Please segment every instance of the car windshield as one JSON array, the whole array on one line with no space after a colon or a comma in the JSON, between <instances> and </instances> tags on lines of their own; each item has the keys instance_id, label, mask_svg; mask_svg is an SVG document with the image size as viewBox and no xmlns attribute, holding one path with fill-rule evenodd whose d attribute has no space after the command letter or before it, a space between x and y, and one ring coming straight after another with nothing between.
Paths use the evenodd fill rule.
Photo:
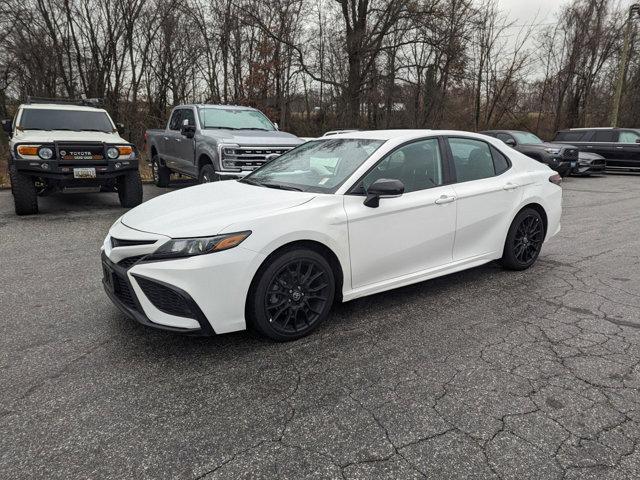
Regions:
<instances>
[{"instance_id":1,"label":"car windshield","mask_svg":"<svg viewBox=\"0 0 640 480\"><path fill-rule=\"evenodd\" d=\"M100 111L74 110L64 110L29 108L25 108L22 112L19 123L18 128L24 130L60 130L83 131L99 131L111 133L115 130L112 123L106 112Z\"/></svg>"},{"instance_id":2,"label":"car windshield","mask_svg":"<svg viewBox=\"0 0 640 480\"><path fill-rule=\"evenodd\" d=\"M263 113L253 110L226 109L222 108L199 108L200 122L203 128L215 129L220 128L238 130L244 129L255 130L274 131L275 127Z\"/></svg>"},{"instance_id":3,"label":"car windshield","mask_svg":"<svg viewBox=\"0 0 640 480\"><path fill-rule=\"evenodd\" d=\"M519 144L536 144L545 143L540 138L533 134L528 132L512 132L512 134L516 139Z\"/></svg>"},{"instance_id":4,"label":"car windshield","mask_svg":"<svg viewBox=\"0 0 640 480\"><path fill-rule=\"evenodd\" d=\"M307 142L266 164L243 179L241 182L268 187L322 193L333 193L385 142L381 140L361 139L326 139Z\"/></svg>"}]
</instances>

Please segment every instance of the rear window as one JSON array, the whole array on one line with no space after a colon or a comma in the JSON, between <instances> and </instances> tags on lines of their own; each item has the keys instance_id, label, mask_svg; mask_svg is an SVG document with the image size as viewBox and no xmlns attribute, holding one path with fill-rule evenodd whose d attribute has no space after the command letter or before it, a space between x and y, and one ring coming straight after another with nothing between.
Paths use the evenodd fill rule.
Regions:
<instances>
[{"instance_id":1,"label":"rear window","mask_svg":"<svg viewBox=\"0 0 640 480\"><path fill-rule=\"evenodd\" d=\"M580 132L572 131L568 131L564 132L557 132L555 139L557 141L580 141L586 137L587 131L578 131Z\"/></svg>"},{"instance_id":2,"label":"rear window","mask_svg":"<svg viewBox=\"0 0 640 480\"><path fill-rule=\"evenodd\" d=\"M114 128L107 114L102 111L61 110L30 108L24 108L20 118L20 124L16 127L26 130L59 130L82 131L92 131L113 132Z\"/></svg>"}]
</instances>

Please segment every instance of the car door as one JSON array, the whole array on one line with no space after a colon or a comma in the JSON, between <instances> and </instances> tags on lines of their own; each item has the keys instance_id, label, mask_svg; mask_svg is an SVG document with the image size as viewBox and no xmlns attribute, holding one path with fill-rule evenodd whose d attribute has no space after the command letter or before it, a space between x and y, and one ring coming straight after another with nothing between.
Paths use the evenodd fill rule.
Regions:
<instances>
[{"instance_id":1,"label":"car door","mask_svg":"<svg viewBox=\"0 0 640 480\"><path fill-rule=\"evenodd\" d=\"M174 152L176 165L176 169L180 171L193 176L197 175L195 164L195 139L184 136L179 129L173 140L174 144ZM195 114L193 108L183 108L181 113L180 122L180 129L187 121L187 125L196 126Z\"/></svg>"},{"instance_id":2,"label":"car door","mask_svg":"<svg viewBox=\"0 0 640 480\"><path fill-rule=\"evenodd\" d=\"M608 166L619 166L622 159L622 148L616 148L617 131L611 129L594 129L591 134L584 143L583 150L601 155L605 158Z\"/></svg>"},{"instance_id":3,"label":"car door","mask_svg":"<svg viewBox=\"0 0 640 480\"><path fill-rule=\"evenodd\" d=\"M448 153L451 157L456 179L453 186L457 200L456 234L452 258L456 262L501 252L503 247L511 213L522 197L522 182L509 173L511 165L507 157L489 143L473 138L452 136L447 138Z\"/></svg>"},{"instance_id":4,"label":"car door","mask_svg":"<svg viewBox=\"0 0 640 480\"><path fill-rule=\"evenodd\" d=\"M619 130L618 135L616 149L618 150L620 159L620 168L640 169L640 142L640 132L632 130Z\"/></svg>"},{"instance_id":5,"label":"car door","mask_svg":"<svg viewBox=\"0 0 640 480\"><path fill-rule=\"evenodd\" d=\"M168 129L162 134L162 142L163 148L161 148L161 154L167 166L173 170L177 170L178 167L175 156L175 139L178 134L179 136L179 131L182 113L182 109L174 109L170 119Z\"/></svg>"},{"instance_id":6,"label":"car door","mask_svg":"<svg viewBox=\"0 0 640 480\"><path fill-rule=\"evenodd\" d=\"M450 180L446 162L441 149L442 140L434 137L410 142L399 147L379 161L343 199L348 221L349 241L353 289L386 281L450 263L455 232L455 195L452 187L447 184ZM401 180L405 186L405 193L395 198L382 198L377 209L363 205L365 191L374 181L381 178Z\"/></svg>"}]
</instances>

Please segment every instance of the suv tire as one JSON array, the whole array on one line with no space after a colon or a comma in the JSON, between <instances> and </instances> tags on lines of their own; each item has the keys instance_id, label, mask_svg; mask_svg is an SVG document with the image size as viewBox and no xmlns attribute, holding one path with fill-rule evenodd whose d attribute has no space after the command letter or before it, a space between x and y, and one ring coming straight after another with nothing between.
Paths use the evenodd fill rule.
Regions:
<instances>
[{"instance_id":1,"label":"suv tire","mask_svg":"<svg viewBox=\"0 0 640 480\"><path fill-rule=\"evenodd\" d=\"M152 165L151 165L154 184L159 187L168 187L170 182L171 170L165 166L162 166L159 159L157 155L154 155L152 159Z\"/></svg>"},{"instance_id":2,"label":"suv tire","mask_svg":"<svg viewBox=\"0 0 640 480\"><path fill-rule=\"evenodd\" d=\"M120 203L123 208L132 208L142 203L143 193L141 178L138 171L131 171L117 178L117 189Z\"/></svg>"},{"instance_id":3,"label":"suv tire","mask_svg":"<svg viewBox=\"0 0 640 480\"><path fill-rule=\"evenodd\" d=\"M16 167L12 165L9 169L11 186L14 199L15 213L18 215L26 215L37 214L38 212L37 192L34 180L31 176L25 174L17 171Z\"/></svg>"}]
</instances>

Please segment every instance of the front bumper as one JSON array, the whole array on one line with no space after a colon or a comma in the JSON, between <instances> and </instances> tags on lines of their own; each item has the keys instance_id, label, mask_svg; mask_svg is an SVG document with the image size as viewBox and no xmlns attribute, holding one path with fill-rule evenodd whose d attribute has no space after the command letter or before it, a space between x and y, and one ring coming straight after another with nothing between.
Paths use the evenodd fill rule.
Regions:
<instances>
[{"instance_id":1,"label":"front bumper","mask_svg":"<svg viewBox=\"0 0 640 480\"><path fill-rule=\"evenodd\" d=\"M601 173L605 172L606 166L606 160L602 159L592 159L587 160L581 159L576 166L572 171L572 174L583 175L594 173Z\"/></svg>"},{"instance_id":2,"label":"front bumper","mask_svg":"<svg viewBox=\"0 0 640 480\"><path fill-rule=\"evenodd\" d=\"M118 264L111 262L103 251L102 258L103 277L102 282L106 293L113 303L126 315L143 325L150 327L174 332L207 336L216 334L198 306L186 292L178 288L162 282L158 282L139 276L136 281L144 280L154 283L163 288L167 292L171 292L187 306L198 326L182 327L153 322L146 314L140 297L127 273L128 269Z\"/></svg>"}]
</instances>

